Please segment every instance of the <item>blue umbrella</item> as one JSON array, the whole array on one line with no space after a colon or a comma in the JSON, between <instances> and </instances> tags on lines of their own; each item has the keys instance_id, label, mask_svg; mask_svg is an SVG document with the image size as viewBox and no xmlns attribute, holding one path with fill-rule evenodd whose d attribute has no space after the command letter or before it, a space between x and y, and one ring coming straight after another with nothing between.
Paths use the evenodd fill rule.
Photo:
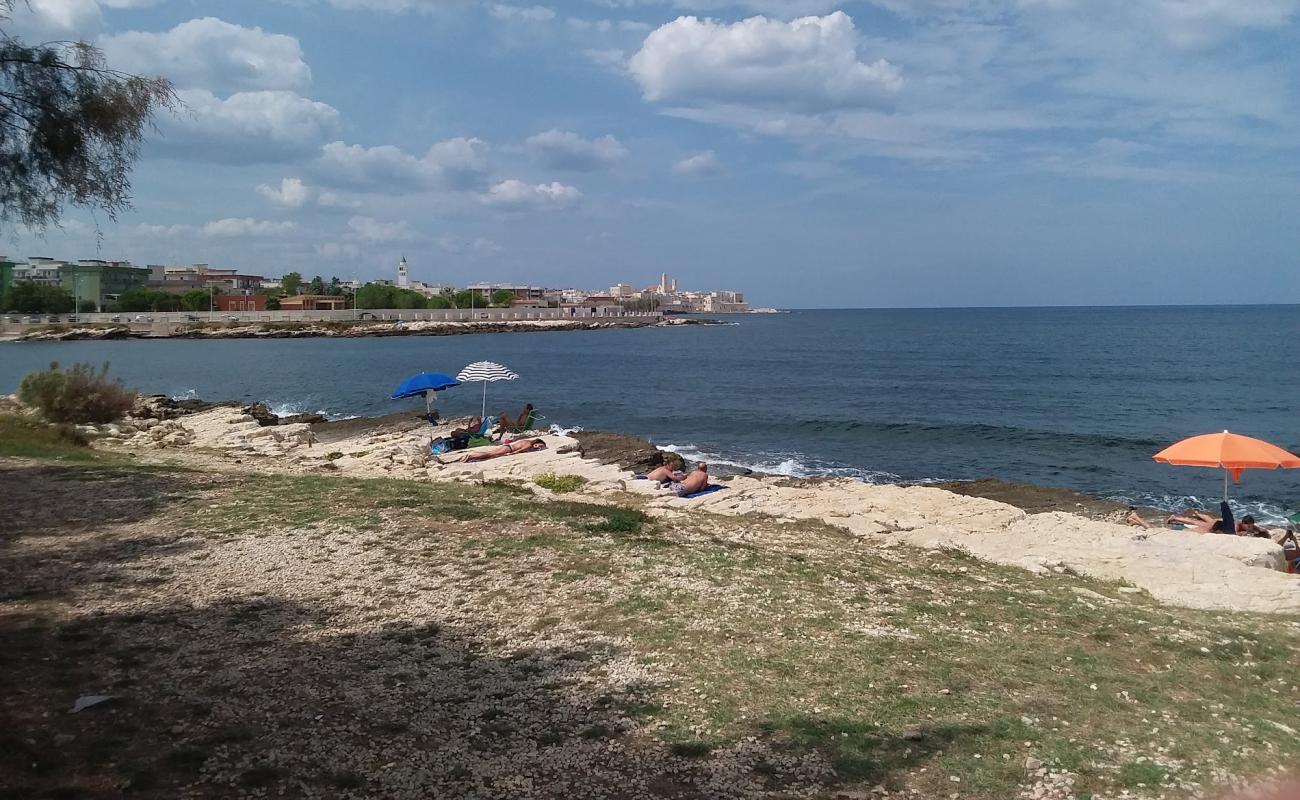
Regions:
<instances>
[{"instance_id":1,"label":"blue umbrella","mask_svg":"<svg viewBox=\"0 0 1300 800\"><path fill-rule=\"evenodd\" d=\"M426 410L431 412L432 396L434 392L461 385L459 381L443 373L422 372L407 379L396 388L390 397L395 400L424 394L426 401Z\"/></svg>"}]
</instances>

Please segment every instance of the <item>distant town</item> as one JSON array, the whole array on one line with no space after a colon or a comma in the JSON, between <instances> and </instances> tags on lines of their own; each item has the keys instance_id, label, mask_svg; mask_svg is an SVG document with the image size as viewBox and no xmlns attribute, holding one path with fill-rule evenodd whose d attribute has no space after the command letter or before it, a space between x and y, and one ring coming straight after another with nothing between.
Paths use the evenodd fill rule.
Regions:
<instances>
[{"instance_id":1,"label":"distant town","mask_svg":"<svg viewBox=\"0 0 1300 800\"><path fill-rule=\"evenodd\" d=\"M87 260L65 261L33 256L22 262L0 259L0 312L27 314L57 314L70 312L211 311L234 312L273 311L342 311L356 309L429 309L490 307L546 308L615 306L630 311L654 311L666 313L740 313L752 311L740 291L691 291L679 289L676 279L664 274L650 287L619 283L605 289L558 288L502 283L475 283L462 288L416 280L405 257L397 264L393 280L358 281L316 276L309 279L294 271L278 277L249 274L236 269L197 264L187 266L137 265L124 261Z\"/></svg>"}]
</instances>

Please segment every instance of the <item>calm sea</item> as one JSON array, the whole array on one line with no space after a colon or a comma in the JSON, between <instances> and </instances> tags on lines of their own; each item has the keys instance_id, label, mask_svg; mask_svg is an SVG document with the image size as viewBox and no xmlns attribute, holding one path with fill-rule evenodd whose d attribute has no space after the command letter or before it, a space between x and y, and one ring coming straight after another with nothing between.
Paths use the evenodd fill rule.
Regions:
<instances>
[{"instance_id":1,"label":"calm sea","mask_svg":"<svg viewBox=\"0 0 1300 800\"><path fill-rule=\"evenodd\" d=\"M390 402L387 395L400 380L419 370L457 371L469 361L499 360L520 374L521 380L488 386L489 412L535 403L550 424L631 433L697 457L791 475L835 474L879 481L923 481L990 476L1078 490L1165 508L1215 500L1223 488L1218 471L1157 465L1149 457L1168 443L1193 434L1232 429L1300 451L1300 306L1234 307L906 310L833 310L729 317L736 325L663 329L400 338L237 341L147 341L0 345L0 391L12 392L23 374L54 361L110 361L113 372L145 392L218 399L264 400L280 411L321 411L334 416L371 415L420 406L420 401ZM1300 506L1300 472L1250 472L1234 493L1246 508L1275 516ZM439 403L445 413L476 413L482 397L478 386L447 391Z\"/></svg>"}]
</instances>

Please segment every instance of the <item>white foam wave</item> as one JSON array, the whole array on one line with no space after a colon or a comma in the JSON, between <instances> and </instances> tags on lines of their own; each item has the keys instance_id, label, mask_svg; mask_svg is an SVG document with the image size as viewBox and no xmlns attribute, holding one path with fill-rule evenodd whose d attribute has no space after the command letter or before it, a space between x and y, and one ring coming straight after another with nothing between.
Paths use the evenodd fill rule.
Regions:
<instances>
[{"instance_id":1,"label":"white foam wave","mask_svg":"<svg viewBox=\"0 0 1300 800\"><path fill-rule=\"evenodd\" d=\"M576 426L568 428L565 428L556 423L552 423L547 429L550 434L562 436L570 436L572 433L581 432L585 429L581 426Z\"/></svg>"},{"instance_id":2,"label":"white foam wave","mask_svg":"<svg viewBox=\"0 0 1300 800\"><path fill-rule=\"evenodd\" d=\"M323 409L313 409L314 403L299 401L272 403L267 404L270 411L278 417L283 417L309 413L319 414L329 421L338 421L356 419L360 415L333 412Z\"/></svg>"},{"instance_id":3,"label":"white foam wave","mask_svg":"<svg viewBox=\"0 0 1300 800\"><path fill-rule=\"evenodd\" d=\"M692 446L668 444L660 446L660 449L677 454L689 460L724 466L739 470L799 478L826 477L842 477L860 480L870 483L892 483L901 480L900 476L892 473L820 462L803 454L766 453L757 455L753 460L739 460Z\"/></svg>"},{"instance_id":4,"label":"white foam wave","mask_svg":"<svg viewBox=\"0 0 1300 800\"><path fill-rule=\"evenodd\" d=\"M179 394L174 394L170 396L172 400L180 401L181 400L190 400L197 399L197 390L193 388L190 388Z\"/></svg>"}]
</instances>

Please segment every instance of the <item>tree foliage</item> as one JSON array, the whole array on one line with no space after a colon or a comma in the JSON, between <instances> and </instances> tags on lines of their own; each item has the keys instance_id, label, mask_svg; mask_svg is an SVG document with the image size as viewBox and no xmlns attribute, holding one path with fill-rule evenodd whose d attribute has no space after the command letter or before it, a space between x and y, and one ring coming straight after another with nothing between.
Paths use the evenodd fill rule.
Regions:
<instances>
[{"instance_id":1,"label":"tree foliage","mask_svg":"<svg viewBox=\"0 0 1300 800\"><path fill-rule=\"evenodd\" d=\"M70 205L102 210L111 219L131 205L130 171L139 154L147 128L160 108L173 109L178 102L170 81L136 76L108 69L100 50L84 42L59 42L29 45L9 35L3 28L15 5L14 0L0 0L0 227L19 224L41 230L58 221L63 206Z\"/></svg>"},{"instance_id":2,"label":"tree foliage","mask_svg":"<svg viewBox=\"0 0 1300 800\"><path fill-rule=\"evenodd\" d=\"M0 309L6 312L15 312L31 314L59 314L72 311L76 303L72 294L61 287L22 281L14 284L7 289L0 300ZM92 301L91 311L94 305Z\"/></svg>"},{"instance_id":3,"label":"tree foliage","mask_svg":"<svg viewBox=\"0 0 1300 800\"><path fill-rule=\"evenodd\" d=\"M124 312L141 312L145 311L162 312L180 311L182 307L182 297L177 295L162 291L143 287L136 287L123 292L116 303L116 310ZM203 302L203 309L207 308L206 298Z\"/></svg>"},{"instance_id":4,"label":"tree foliage","mask_svg":"<svg viewBox=\"0 0 1300 800\"><path fill-rule=\"evenodd\" d=\"M325 282L318 274L309 282L306 294L315 295L323 295L325 292Z\"/></svg>"},{"instance_id":5,"label":"tree foliage","mask_svg":"<svg viewBox=\"0 0 1300 800\"><path fill-rule=\"evenodd\" d=\"M282 276L281 281L281 285L282 289L286 295L294 295L298 294L303 283L301 274L296 272L290 272Z\"/></svg>"},{"instance_id":6,"label":"tree foliage","mask_svg":"<svg viewBox=\"0 0 1300 800\"><path fill-rule=\"evenodd\" d=\"M415 291L385 284L369 283L362 286L356 293L356 308L385 309L424 309L429 307L430 299Z\"/></svg>"},{"instance_id":7,"label":"tree foliage","mask_svg":"<svg viewBox=\"0 0 1300 800\"><path fill-rule=\"evenodd\" d=\"M56 361L45 371L27 374L21 381L18 392L19 399L25 404L38 410L45 420L57 423L109 423L121 418L133 407L137 392L126 389L119 380L109 379L107 362L98 371L91 364L76 364L65 372Z\"/></svg>"},{"instance_id":8,"label":"tree foliage","mask_svg":"<svg viewBox=\"0 0 1300 800\"><path fill-rule=\"evenodd\" d=\"M208 289L194 289L183 294L180 298L181 305L184 310L191 311L210 311L214 306L214 293Z\"/></svg>"},{"instance_id":9,"label":"tree foliage","mask_svg":"<svg viewBox=\"0 0 1300 800\"><path fill-rule=\"evenodd\" d=\"M493 292L491 296L491 304L497 306L510 306L516 300L514 291L506 289L502 289Z\"/></svg>"}]
</instances>

